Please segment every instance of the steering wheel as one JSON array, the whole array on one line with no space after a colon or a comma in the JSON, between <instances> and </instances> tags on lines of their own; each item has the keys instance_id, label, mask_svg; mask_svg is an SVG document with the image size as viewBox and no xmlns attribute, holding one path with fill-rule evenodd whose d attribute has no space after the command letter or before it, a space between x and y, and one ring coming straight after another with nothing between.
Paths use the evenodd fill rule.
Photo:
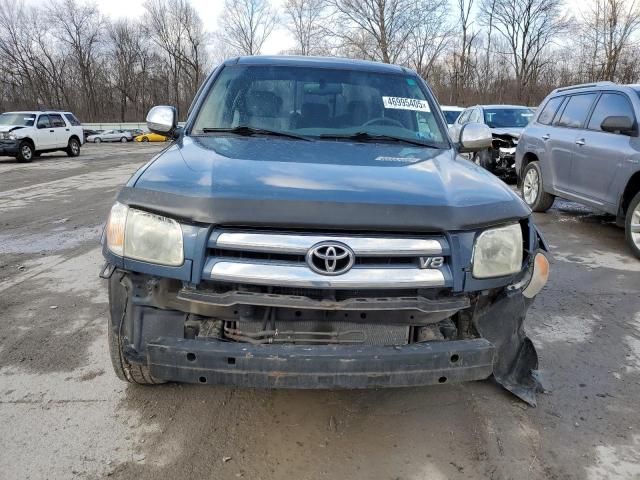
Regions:
<instances>
[{"instance_id":1,"label":"steering wheel","mask_svg":"<svg viewBox=\"0 0 640 480\"><path fill-rule=\"evenodd\" d=\"M381 125L392 125L397 126L403 128L405 128L403 124L399 121L391 118L385 117L377 117L368 121L362 125L364 127L372 125L380 124Z\"/></svg>"}]
</instances>

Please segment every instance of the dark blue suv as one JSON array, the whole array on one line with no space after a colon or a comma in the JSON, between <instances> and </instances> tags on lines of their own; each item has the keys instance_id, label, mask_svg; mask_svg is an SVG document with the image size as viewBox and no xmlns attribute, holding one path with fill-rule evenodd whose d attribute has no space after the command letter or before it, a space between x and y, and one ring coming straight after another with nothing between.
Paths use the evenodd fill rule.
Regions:
<instances>
[{"instance_id":1,"label":"dark blue suv","mask_svg":"<svg viewBox=\"0 0 640 480\"><path fill-rule=\"evenodd\" d=\"M457 154L485 148L492 142L486 125L466 124L456 145L448 137L445 120L427 84L415 73L399 66L341 59L281 57L251 57L228 60L211 74L194 99L185 127L178 129L174 107L154 107L146 118L150 130L175 138L174 143L138 171L120 192L110 214L103 241L106 264L101 275L108 279L110 306L109 340L113 365L119 378L144 385L169 381L291 388L357 388L423 385L483 379L493 375L505 387L530 403L535 403L537 355L522 326L527 309L548 278L544 244L530 217L530 209L500 180Z\"/></svg>"}]
</instances>

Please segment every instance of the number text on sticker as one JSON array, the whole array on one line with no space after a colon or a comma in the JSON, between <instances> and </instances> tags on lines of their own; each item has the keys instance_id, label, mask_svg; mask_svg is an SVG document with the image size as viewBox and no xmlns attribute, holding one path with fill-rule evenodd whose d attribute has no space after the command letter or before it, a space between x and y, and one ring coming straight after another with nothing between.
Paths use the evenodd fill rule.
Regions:
<instances>
[{"instance_id":1,"label":"number text on sticker","mask_svg":"<svg viewBox=\"0 0 640 480\"><path fill-rule=\"evenodd\" d=\"M388 109L397 109L430 112L429 105L427 101L417 99L398 97L392 97L382 96L384 107Z\"/></svg>"}]
</instances>

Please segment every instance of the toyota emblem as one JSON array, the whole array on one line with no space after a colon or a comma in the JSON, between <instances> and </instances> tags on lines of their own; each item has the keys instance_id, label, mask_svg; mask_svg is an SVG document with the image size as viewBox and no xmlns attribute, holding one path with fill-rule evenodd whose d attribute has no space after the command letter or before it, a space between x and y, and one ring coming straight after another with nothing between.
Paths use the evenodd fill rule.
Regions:
<instances>
[{"instance_id":1,"label":"toyota emblem","mask_svg":"<svg viewBox=\"0 0 640 480\"><path fill-rule=\"evenodd\" d=\"M311 247L307 253L306 258L307 263L310 269L317 273L324 275L338 275L346 273L353 266L355 259L355 254L347 245L336 242L327 241L321 242Z\"/></svg>"}]
</instances>

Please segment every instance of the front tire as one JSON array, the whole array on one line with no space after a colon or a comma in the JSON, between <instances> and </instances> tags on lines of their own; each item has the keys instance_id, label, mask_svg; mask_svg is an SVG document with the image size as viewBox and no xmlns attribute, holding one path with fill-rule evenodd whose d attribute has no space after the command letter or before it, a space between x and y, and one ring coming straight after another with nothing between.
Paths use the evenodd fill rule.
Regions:
<instances>
[{"instance_id":1,"label":"front tire","mask_svg":"<svg viewBox=\"0 0 640 480\"><path fill-rule=\"evenodd\" d=\"M68 156L71 157L76 157L80 155L80 144L78 140L74 138L70 138L68 144L67 149L65 150Z\"/></svg>"},{"instance_id":2,"label":"front tire","mask_svg":"<svg viewBox=\"0 0 640 480\"><path fill-rule=\"evenodd\" d=\"M149 138L145 136L144 136L141 141L147 143L145 142L149 142Z\"/></svg>"},{"instance_id":3,"label":"front tire","mask_svg":"<svg viewBox=\"0 0 640 480\"><path fill-rule=\"evenodd\" d=\"M535 212L545 212L552 206L555 200L555 196L544 191L544 186L542 174L538 161L534 161L527 164L523 172L523 178L521 194L526 204Z\"/></svg>"},{"instance_id":4,"label":"front tire","mask_svg":"<svg viewBox=\"0 0 640 480\"><path fill-rule=\"evenodd\" d=\"M24 163L28 163L32 161L35 155L35 151L33 145L26 141L22 141L24 142L20 143L18 153L16 157L18 161Z\"/></svg>"},{"instance_id":5,"label":"front tire","mask_svg":"<svg viewBox=\"0 0 640 480\"><path fill-rule=\"evenodd\" d=\"M625 225L625 235L629 246L633 254L638 258L640 258L640 192L638 192L632 200L627 211Z\"/></svg>"},{"instance_id":6,"label":"front tire","mask_svg":"<svg viewBox=\"0 0 640 480\"><path fill-rule=\"evenodd\" d=\"M492 152L490 149L486 149L474 153L472 160L475 164L482 167L488 171L492 173L494 172L494 165L492 157Z\"/></svg>"},{"instance_id":7,"label":"front tire","mask_svg":"<svg viewBox=\"0 0 640 480\"><path fill-rule=\"evenodd\" d=\"M113 331L113 328L110 321L108 331L109 352L112 364L115 374L119 379L130 383L142 385L155 385L165 383L156 379L150 374L148 366L128 363L124 357L122 348L123 344L117 333Z\"/></svg>"},{"instance_id":8,"label":"front tire","mask_svg":"<svg viewBox=\"0 0 640 480\"><path fill-rule=\"evenodd\" d=\"M125 137L121 137L120 141L121 143L125 143L127 142L127 138Z\"/></svg>"},{"instance_id":9,"label":"front tire","mask_svg":"<svg viewBox=\"0 0 640 480\"><path fill-rule=\"evenodd\" d=\"M99 138L95 138L94 141L94 143L98 144L102 142L103 141Z\"/></svg>"},{"instance_id":10,"label":"front tire","mask_svg":"<svg viewBox=\"0 0 640 480\"><path fill-rule=\"evenodd\" d=\"M123 327L122 323L126 321L127 309L131 307L128 297L127 289L123 286L114 274L109 280L109 300L110 306L109 311L110 317L108 320L108 343L110 356L113 368L116 375L119 379L130 383L144 385L156 385L164 382L154 378L151 374L147 365L132 364L127 361L123 353L126 339L121 334Z\"/></svg>"}]
</instances>

